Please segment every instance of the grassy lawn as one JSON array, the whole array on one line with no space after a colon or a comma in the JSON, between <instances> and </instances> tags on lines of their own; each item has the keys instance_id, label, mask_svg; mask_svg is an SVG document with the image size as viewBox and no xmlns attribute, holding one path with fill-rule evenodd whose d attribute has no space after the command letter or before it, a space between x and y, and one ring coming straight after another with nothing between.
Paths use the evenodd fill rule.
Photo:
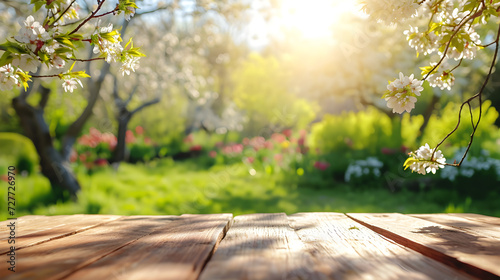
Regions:
<instances>
[{"instance_id":1,"label":"grassy lawn","mask_svg":"<svg viewBox=\"0 0 500 280\"><path fill-rule=\"evenodd\" d=\"M145 215L195 213L234 213L235 215L260 212L284 212L288 213L321 211L336 212L390 212L413 213L470 212L496 216L500 216L497 197L477 200L459 196L454 190L402 191L392 193L383 186L379 189L360 190L353 186L342 184L333 185L329 188L315 189L289 183L279 174L269 174L257 171L255 175L250 175L248 167L243 164L224 166L219 165L208 169L200 169L194 161L175 162L165 159L147 164L122 164L117 172L111 168L105 168L91 175L80 172L79 177L83 189L78 202L56 200L53 196L48 181L40 175L25 177L18 176L16 192L16 208L18 216L31 214L50 215L85 213L92 214ZM1 220L7 219L7 211L0 211ZM5 186L0 191L1 197L7 197ZM6 208L5 199L2 199L2 207Z\"/></svg>"}]
</instances>

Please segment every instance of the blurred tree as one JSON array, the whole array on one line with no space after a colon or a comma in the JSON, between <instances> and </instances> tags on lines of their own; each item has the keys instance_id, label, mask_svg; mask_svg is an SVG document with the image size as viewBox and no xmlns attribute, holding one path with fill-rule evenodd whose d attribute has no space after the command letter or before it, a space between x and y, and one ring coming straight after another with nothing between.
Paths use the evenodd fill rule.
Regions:
<instances>
[{"instance_id":1,"label":"blurred tree","mask_svg":"<svg viewBox=\"0 0 500 280\"><path fill-rule=\"evenodd\" d=\"M238 70L233 73L234 87L232 94L234 101L238 107L245 112L246 122L245 133L248 135L259 135L266 131L273 132L280 131L286 128L296 128L298 129L306 127L316 116L316 107L313 103L295 96L291 88L289 87L292 77L287 69L280 64L279 60L271 56L264 57L257 54L253 53L243 62Z\"/></svg>"}]
</instances>

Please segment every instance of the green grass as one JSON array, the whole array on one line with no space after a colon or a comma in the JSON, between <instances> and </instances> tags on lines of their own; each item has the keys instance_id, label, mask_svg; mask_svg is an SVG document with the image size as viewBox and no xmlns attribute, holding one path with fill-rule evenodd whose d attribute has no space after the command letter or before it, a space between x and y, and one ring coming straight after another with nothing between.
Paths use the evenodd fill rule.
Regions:
<instances>
[{"instance_id":1,"label":"green grass","mask_svg":"<svg viewBox=\"0 0 500 280\"><path fill-rule=\"evenodd\" d=\"M289 214L299 212L390 212L413 213L469 212L495 216L500 216L499 197L491 197L477 201L459 195L453 190L430 190L417 192L403 191L392 193L384 188L376 189L357 190L352 186L341 184L333 185L329 188L317 189L302 187L289 183L279 174L267 174L261 171L251 177L247 166L240 164L225 166L215 166L207 170L199 167L194 161L175 162L165 159L151 162L147 164L122 164L118 171L106 168L90 175L79 172L78 176L82 186L82 192L77 202L69 201L56 201L52 195L48 181L40 175L24 177L18 175L16 179L16 204L17 216L32 214L45 215L75 214L79 213L131 215L141 214L148 215L159 215L191 213L231 213L238 215L247 213L284 212ZM1 196L7 198L7 184L2 181ZM1 210L0 219L4 221L7 217L7 210ZM1 199L0 209L6 209L6 199Z\"/></svg>"}]
</instances>

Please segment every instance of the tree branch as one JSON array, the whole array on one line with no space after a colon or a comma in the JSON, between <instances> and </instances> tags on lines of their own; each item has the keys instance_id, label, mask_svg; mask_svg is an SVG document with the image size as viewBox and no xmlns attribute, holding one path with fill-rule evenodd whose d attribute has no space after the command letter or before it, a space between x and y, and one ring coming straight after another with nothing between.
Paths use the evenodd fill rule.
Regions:
<instances>
[{"instance_id":1,"label":"tree branch","mask_svg":"<svg viewBox=\"0 0 500 280\"><path fill-rule=\"evenodd\" d=\"M132 111L131 110L130 115L133 115L138 112L147 107L155 104L159 102L160 100L160 98L158 97L154 99L144 103Z\"/></svg>"},{"instance_id":2,"label":"tree branch","mask_svg":"<svg viewBox=\"0 0 500 280\"><path fill-rule=\"evenodd\" d=\"M477 98L479 99L479 116L477 121L474 125L472 113L472 110L470 110L473 131L470 136L470 141L463 156L458 164L445 164L448 165L458 167L462 164L471 147L477 128L481 120L482 116L482 94L490 78L497 60L498 52L499 48L500 32L500 24L496 36L495 45L495 49L493 58L490 66L489 71L478 93L474 95L462 103L459 111L458 120L456 127L437 145L430 159L433 160L435 152L436 152L439 146L443 144L445 140L446 140L458 129L461 122L461 115L463 108L466 104L470 107L470 102Z\"/></svg>"},{"instance_id":3,"label":"tree branch","mask_svg":"<svg viewBox=\"0 0 500 280\"><path fill-rule=\"evenodd\" d=\"M139 86L139 83L136 83L136 84L132 90L131 90L127 99L124 104L124 106L129 106L127 105L131 102L132 98L136 92Z\"/></svg>"},{"instance_id":4,"label":"tree branch","mask_svg":"<svg viewBox=\"0 0 500 280\"><path fill-rule=\"evenodd\" d=\"M39 103L39 107L42 109L44 109L46 106L48 102L51 91L50 89L40 84L39 89L40 95L41 93L41 98Z\"/></svg>"}]
</instances>

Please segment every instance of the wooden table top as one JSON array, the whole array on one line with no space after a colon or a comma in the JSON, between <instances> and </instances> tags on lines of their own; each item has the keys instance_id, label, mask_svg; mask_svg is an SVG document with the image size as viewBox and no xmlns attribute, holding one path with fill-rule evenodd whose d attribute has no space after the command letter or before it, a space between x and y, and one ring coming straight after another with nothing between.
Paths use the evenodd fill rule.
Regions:
<instances>
[{"instance_id":1,"label":"wooden table top","mask_svg":"<svg viewBox=\"0 0 500 280\"><path fill-rule=\"evenodd\" d=\"M222 214L163 216L70 215L66 216L25 216L17 219L0 222L0 279L149 279L198 279L202 280L215 279L458 279L500 279L500 218L471 214L439 214L405 215L396 213L380 214L304 213L288 215L282 213L240 215ZM15 236L15 252L10 249L13 236ZM15 264L15 272L8 270ZM15 232L10 231L14 221ZM14 257L14 264L8 262Z\"/></svg>"}]
</instances>

